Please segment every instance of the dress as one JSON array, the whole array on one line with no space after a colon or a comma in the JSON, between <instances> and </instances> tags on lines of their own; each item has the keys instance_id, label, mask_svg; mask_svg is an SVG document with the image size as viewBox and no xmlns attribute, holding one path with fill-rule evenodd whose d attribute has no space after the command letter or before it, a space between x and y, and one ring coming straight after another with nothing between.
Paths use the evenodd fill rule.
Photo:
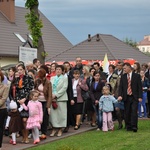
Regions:
<instances>
[{"instance_id":1,"label":"dress","mask_svg":"<svg viewBox=\"0 0 150 150\"><path fill-rule=\"evenodd\" d=\"M21 119L19 111L15 111L17 112L10 112L9 114L10 118L9 127L9 132L12 133L18 132L22 130L23 129L23 125Z\"/></svg>"},{"instance_id":2,"label":"dress","mask_svg":"<svg viewBox=\"0 0 150 150\"><path fill-rule=\"evenodd\" d=\"M41 102L37 101L30 100L32 101L29 101L27 106L26 107L24 103L23 106L23 107L25 110L29 110L29 117L27 121L27 125L26 128L29 129L33 129L34 127L38 127L40 129L41 127L40 120L42 123L43 117L42 105Z\"/></svg>"}]
</instances>

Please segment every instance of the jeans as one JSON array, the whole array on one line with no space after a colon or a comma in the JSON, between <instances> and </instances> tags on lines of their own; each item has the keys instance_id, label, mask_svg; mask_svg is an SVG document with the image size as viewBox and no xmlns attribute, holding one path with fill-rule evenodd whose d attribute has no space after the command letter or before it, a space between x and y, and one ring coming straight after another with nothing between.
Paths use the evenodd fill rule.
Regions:
<instances>
[{"instance_id":1,"label":"jeans","mask_svg":"<svg viewBox=\"0 0 150 150\"><path fill-rule=\"evenodd\" d=\"M143 106L144 113L144 117L147 117L146 102L147 96L147 92L143 92L142 98L142 102L139 102L138 105L138 113L139 117L142 117L141 106Z\"/></svg>"},{"instance_id":2,"label":"jeans","mask_svg":"<svg viewBox=\"0 0 150 150\"><path fill-rule=\"evenodd\" d=\"M93 107L96 113L96 117L98 126L98 128L102 129L102 119L103 121L102 114L102 110L99 110L99 106L97 105L98 106L94 105L93 106Z\"/></svg>"}]
</instances>

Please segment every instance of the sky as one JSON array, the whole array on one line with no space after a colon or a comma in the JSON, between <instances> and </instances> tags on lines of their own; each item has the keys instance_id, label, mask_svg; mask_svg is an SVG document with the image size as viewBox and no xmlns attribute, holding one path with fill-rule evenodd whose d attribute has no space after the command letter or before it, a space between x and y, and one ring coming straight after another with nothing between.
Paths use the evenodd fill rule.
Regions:
<instances>
[{"instance_id":1,"label":"sky","mask_svg":"<svg viewBox=\"0 0 150 150\"><path fill-rule=\"evenodd\" d=\"M144 37L144 35L150 35L150 0L109 0L111 1L105 0L39 0L39 9L62 34L74 45L79 43L87 39L89 33L92 37L97 34L108 34L112 35L121 40L123 40L127 38L137 42L141 41ZM20 6L24 7L26 0L16 0L16 6Z\"/></svg>"}]
</instances>

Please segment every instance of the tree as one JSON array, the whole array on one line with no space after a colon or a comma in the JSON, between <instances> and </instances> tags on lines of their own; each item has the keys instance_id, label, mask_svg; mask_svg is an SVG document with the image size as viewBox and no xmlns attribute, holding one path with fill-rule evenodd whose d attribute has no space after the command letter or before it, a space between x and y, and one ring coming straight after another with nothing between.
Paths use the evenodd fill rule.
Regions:
<instances>
[{"instance_id":1,"label":"tree","mask_svg":"<svg viewBox=\"0 0 150 150\"><path fill-rule=\"evenodd\" d=\"M130 39L126 38L122 41L129 45L135 48L137 48L137 42L132 40L133 39Z\"/></svg>"},{"instance_id":2,"label":"tree","mask_svg":"<svg viewBox=\"0 0 150 150\"><path fill-rule=\"evenodd\" d=\"M42 34L41 29L43 26L42 21L40 19L40 15L38 10L39 4L38 0L26 0L25 7L30 10L30 13L26 13L28 14L24 17L26 17L26 21L28 25L28 28L31 33L33 39L32 44L33 42L33 46L35 49L36 47L38 51L37 53L37 57L41 62L42 63L46 62L45 61L45 57L47 56L47 53L45 52L43 39L42 38Z\"/></svg>"}]
</instances>

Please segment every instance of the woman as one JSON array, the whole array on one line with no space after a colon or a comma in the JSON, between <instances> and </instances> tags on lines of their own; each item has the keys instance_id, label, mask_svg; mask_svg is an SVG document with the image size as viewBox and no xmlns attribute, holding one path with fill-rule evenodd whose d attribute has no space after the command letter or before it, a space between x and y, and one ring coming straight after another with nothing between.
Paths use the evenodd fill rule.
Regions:
<instances>
[{"instance_id":1,"label":"woman","mask_svg":"<svg viewBox=\"0 0 150 150\"><path fill-rule=\"evenodd\" d=\"M68 98L67 93L68 83L68 79L67 77L63 75L64 70L64 66L62 65L57 65L56 68L56 76L55 76L51 78L52 88L52 103L51 110L50 121L52 125L53 129L52 128L52 133L49 135L52 137L54 136L58 129L57 137L58 136L62 136L62 130L63 126L65 128L67 124L67 104Z\"/></svg>"},{"instance_id":2,"label":"woman","mask_svg":"<svg viewBox=\"0 0 150 150\"><path fill-rule=\"evenodd\" d=\"M142 85L142 91L143 89L142 98L142 102L139 102L138 105L138 115L141 119L143 117L142 114L141 110L141 106L143 106L144 114L144 118L147 118L147 111L146 107L147 93L148 88L149 90L150 84L148 78L145 77L145 73L144 70L141 70L140 73Z\"/></svg>"},{"instance_id":3,"label":"woman","mask_svg":"<svg viewBox=\"0 0 150 150\"><path fill-rule=\"evenodd\" d=\"M140 63L139 62L135 62L133 66L133 72L140 74L141 66L140 68Z\"/></svg>"},{"instance_id":4,"label":"woman","mask_svg":"<svg viewBox=\"0 0 150 150\"><path fill-rule=\"evenodd\" d=\"M16 68L14 67L12 67L8 69L8 77L9 81L12 81L14 76L15 71L16 73Z\"/></svg>"},{"instance_id":5,"label":"woman","mask_svg":"<svg viewBox=\"0 0 150 150\"><path fill-rule=\"evenodd\" d=\"M74 100L71 100L72 110L73 108L73 113L75 116L76 120L76 124L74 128L76 130L78 130L80 128L80 124L81 116L83 112L83 105L84 101L81 93L83 91L81 90L88 91L88 87L86 83L86 80L81 79L80 76L80 71L78 70L74 70L73 74L74 78L72 81L73 90L73 94Z\"/></svg>"},{"instance_id":6,"label":"woman","mask_svg":"<svg viewBox=\"0 0 150 150\"><path fill-rule=\"evenodd\" d=\"M88 120L91 120L91 126L94 127L96 126L96 123L94 118L95 112L94 114L95 111L93 107L92 99L90 97L87 101L87 105L86 106L87 110ZM90 75L87 79L86 82L88 86L89 90L88 90L90 94L90 89L93 79L93 75L96 70L94 69L96 68L90 68L89 73L90 71Z\"/></svg>"},{"instance_id":7,"label":"woman","mask_svg":"<svg viewBox=\"0 0 150 150\"><path fill-rule=\"evenodd\" d=\"M33 78L28 75L27 75L25 70L26 70L25 66L23 64L19 64L17 67L17 69L19 76L16 80L15 83L15 99L14 99L16 102L21 101L25 101L26 106L29 100L29 95L30 91L34 88L34 83ZM22 143L27 143L25 144L29 143L28 136L28 130L26 129L26 125L28 117L28 112L27 112L23 109L20 113L21 115L24 128L22 131L22 137L23 135ZM20 104L18 103L17 103L19 108L20 108ZM11 88L10 90L12 90Z\"/></svg>"},{"instance_id":8,"label":"woman","mask_svg":"<svg viewBox=\"0 0 150 150\"><path fill-rule=\"evenodd\" d=\"M38 72L38 77L35 81L35 86L34 88L40 92L39 100L42 104L43 114L43 121L41 125L41 133L42 133L40 137L42 139L46 139L47 129L49 117L50 112L50 108L52 100L52 87L51 83L46 77L46 71L44 69L40 69Z\"/></svg>"},{"instance_id":9,"label":"woman","mask_svg":"<svg viewBox=\"0 0 150 150\"><path fill-rule=\"evenodd\" d=\"M9 91L9 87L3 84L2 83L3 79L4 81L4 76L2 72L0 70L0 150L2 146L3 135L3 131L5 120L7 116L6 99L7 100L8 95Z\"/></svg>"},{"instance_id":10,"label":"woman","mask_svg":"<svg viewBox=\"0 0 150 150\"><path fill-rule=\"evenodd\" d=\"M99 111L99 100L102 95L102 89L105 84L104 82L100 80L100 73L99 71L95 71L93 74L94 80L91 84L90 90L90 94L93 104L94 109L95 111L94 115L95 117L93 117L93 122L96 122L96 116L97 116L97 120L98 126L97 130L103 129L102 128L102 111Z\"/></svg>"}]
</instances>

